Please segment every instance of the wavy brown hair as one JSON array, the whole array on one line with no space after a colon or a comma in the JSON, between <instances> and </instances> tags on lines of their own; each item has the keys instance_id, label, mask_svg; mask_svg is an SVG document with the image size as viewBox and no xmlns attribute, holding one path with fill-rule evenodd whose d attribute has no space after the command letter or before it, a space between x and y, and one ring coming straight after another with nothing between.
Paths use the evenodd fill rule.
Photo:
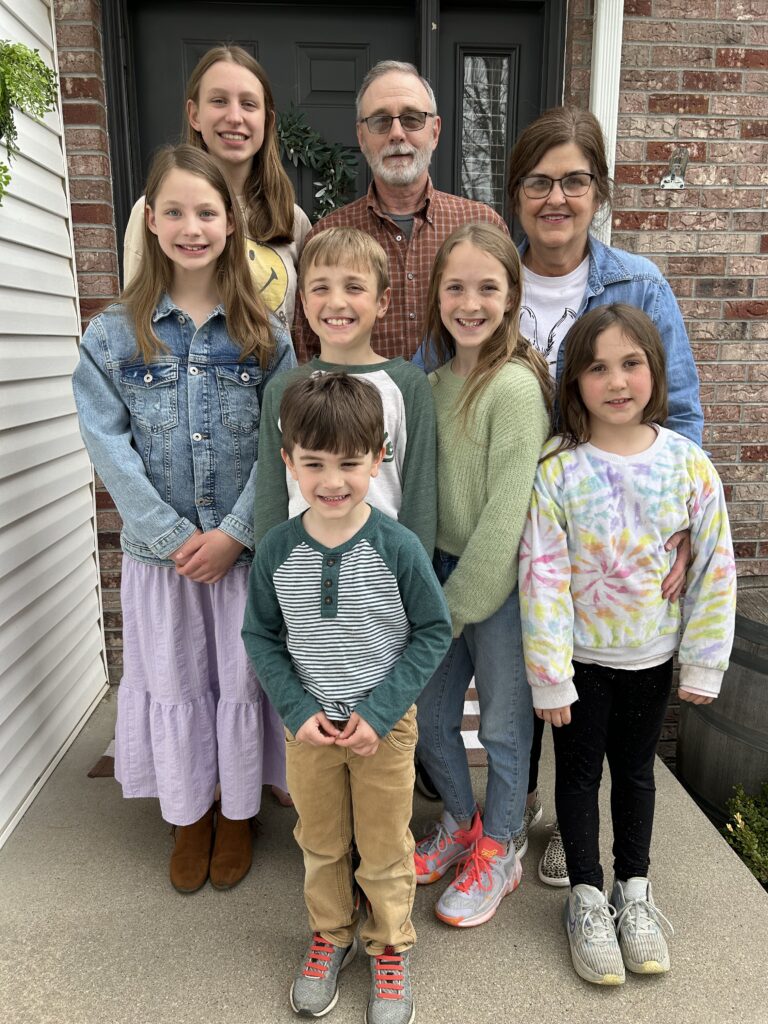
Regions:
<instances>
[{"instance_id":1,"label":"wavy brown hair","mask_svg":"<svg viewBox=\"0 0 768 1024\"><path fill-rule=\"evenodd\" d=\"M544 458L550 457L588 441L591 435L588 410L584 404L579 386L579 378L594 361L594 353L599 336L610 327L618 325L624 335L646 355L652 379L652 391L650 400L643 411L641 423L664 423L668 414L665 350L658 331L652 320L641 309L621 303L595 307L575 322L562 341L565 352L564 368L558 386L559 423L557 432L563 440Z\"/></svg>"},{"instance_id":2,"label":"wavy brown hair","mask_svg":"<svg viewBox=\"0 0 768 1024\"><path fill-rule=\"evenodd\" d=\"M549 150L557 146L573 143L579 147L586 158L595 177L594 183L599 206L611 206L612 182L609 175L603 133L598 120L591 112L574 107L562 106L548 109L524 129L514 145L508 161L507 188L511 209L516 214L518 210L522 178L528 175Z\"/></svg>"},{"instance_id":3,"label":"wavy brown hair","mask_svg":"<svg viewBox=\"0 0 768 1024\"><path fill-rule=\"evenodd\" d=\"M276 120L276 110L271 85L264 69L249 53L240 46L221 44L205 52L192 72L187 83L184 126L181 133L188 144L207 151L201 133L193 128L186 114L189 101L200 107L199 97L202 78L209 69L219 62L234 63L246 69L257 78L263 89L265 105L264 141L259 151L254 155L251 171L246 183L244 198L248 233L257 242L291 242L294 234L295 199L293 187L281 163Z\"/></svg>"},{"instance_id":4,"label":"wavy brown hair","mask_svg":"<svg viewBox=\"0 0 768 1024\"><path fill-rule=\"evenodd\" d=\"M539 383L548 409L552 407L552 384L546 360L519 332L519 317L522 294L520 262L516 247L509 237L493 225L477 223L465 225L452 233L440 247L433 265L428 289L426 330L427 338L426 365L443 365L456 354L455 341L442 322L439 295L442 277L448 256L457 245L466 242L499 261L506 271L512 303L495 332L481 345L477 364L467 377L466 390L459 409L466 427L473 406L486 386L505 364L514 361L522 364L534 373Z\"/></svg>"},{"instance_id":5,"label":"wavy brown hair","mask_svg":"<svg viewBox=\"0 0 768 1024\"><path fill-rule=\"evenodd\" d=\"M201 177L218 193L234 226L216 263L216 280L220 299L226 312L228 335L240 348L243 358L255 357L264 368L271 362L275 347L269 324L267 311L254 283L246 260L242 217L221 170L206 152L188 145L162 148L153 159L146 187L146 209L154 209L158 194L167 175L176 169ZM171 290L175 266L162 250L156 235L150 229L145 215L144 228L144 257L135 276L122 294L120 301L124 303L134 321L138 353L146 364L166 348L153 330L152 321L153 314L164 293Z\"/></svg>"}]
</instances>

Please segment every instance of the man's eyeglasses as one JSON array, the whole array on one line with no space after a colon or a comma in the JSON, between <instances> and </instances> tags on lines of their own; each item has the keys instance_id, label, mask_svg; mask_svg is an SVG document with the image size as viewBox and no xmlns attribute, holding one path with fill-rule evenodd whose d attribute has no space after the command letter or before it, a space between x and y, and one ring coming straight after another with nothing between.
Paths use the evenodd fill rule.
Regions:
<instances>
[{"instance_id":1,"label":"man's eyeglasses","mask_svg":"<svg viewBox=\"0 0 768 1024\"><path fill-rule=\"evenodd\" d=\"M575 172L558 179L557 180L545 175L531 175L520 179L520 184L526 196L532 199L543 199L549 196L555 183L559 183L563 194L567 197L580 197L588 192L596 175L585 172Z\"/></svg>"},{"instance_id":2,"label":"man's eyeglasses","mask_svg":"<svg viewBox=\"0 0 768 1024\"><path fill-rule=\"evenodd\" d=\"M365 124L370 132L374 134L384 134L389 132L394 120L399 120L401 127L407 132L415 132L424 128L427 117L436 117L434 113L415 111L407 111L399 115L376 114L360 119L358 123Z\"/></svg>"}]
</instances>

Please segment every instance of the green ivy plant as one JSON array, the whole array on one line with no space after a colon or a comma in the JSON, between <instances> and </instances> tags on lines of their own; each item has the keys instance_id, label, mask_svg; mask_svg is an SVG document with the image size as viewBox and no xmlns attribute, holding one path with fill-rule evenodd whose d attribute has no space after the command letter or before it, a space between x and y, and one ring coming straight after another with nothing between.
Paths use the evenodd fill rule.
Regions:
<instances>
[{"instance_id":1,"label":"green ivy plant","mask_svg":"<svg viewBox=\"0 0 768 1024\"><path fill-rule=\"evenodd\" d=\"M14 108L35 117L40 118L55 107L57 95L55 73L43 62L37 50L32 50L23 44L0 39L0 140L5 146L9 164L0 161L0 204L10 181L10 165L13 154L18 153L17 140L17 130L14 118Z\"/></svg>"},{"instance_id":2,"label":"green ivy plant","mask_svg":"<svg viewBox=\"0 0 768 1024\"><path fill-rule=\"evenodd\" d=\"M307 123L304 113L292 106L278 117L277 130L282 150L296 168L301 164L309 168L319 176L313 183L318 188L315 193L314 216L315 221L346 203L350 196L357 177L357 157L353 150L337 144L329 144Z\"/></svg>"},{"instance_id":3,"label":"green ivy plant","mask_svg":"<svg viewBox=\"0 0 768 1024\"><path fill-rule=\"evenodd\" d=\"M722 832L726 840L764 887L768 887L768 781L762 785L759 795L749 796L742 786L735 787L735 795L727 804L731 817Z\"/></svg>"}]
</instances>

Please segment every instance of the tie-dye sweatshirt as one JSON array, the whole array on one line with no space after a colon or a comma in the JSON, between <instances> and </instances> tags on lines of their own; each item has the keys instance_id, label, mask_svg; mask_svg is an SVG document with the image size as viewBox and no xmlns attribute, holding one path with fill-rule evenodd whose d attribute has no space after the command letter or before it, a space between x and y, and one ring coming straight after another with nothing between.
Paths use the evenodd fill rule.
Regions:
<instances>
[{"instance_id":1,"label":"tie-dye sweatshirt","mask_svg":"<svg viewBox=\"0 0 768 1024\"><path fill-rule=\"evenodd\" d=\"M609 453L586 443L543 461L538 467L531 507L520 550L519 582L526 666L536 708L560 708L576 701L572 660L627 669L640 669L667 661L679 644L680 687L717 697L733 640L736 588L734 559L723 489L715 469L700 448L682 436L658 426L658 436L648 450L627 457ZM665 542L678 530L690 530L693 560L688 570L684 603L663 599L660 589L675 557L664 549ZM557 437L546 444L544 454L557 446Z\"/></svg>"}]
</instances>

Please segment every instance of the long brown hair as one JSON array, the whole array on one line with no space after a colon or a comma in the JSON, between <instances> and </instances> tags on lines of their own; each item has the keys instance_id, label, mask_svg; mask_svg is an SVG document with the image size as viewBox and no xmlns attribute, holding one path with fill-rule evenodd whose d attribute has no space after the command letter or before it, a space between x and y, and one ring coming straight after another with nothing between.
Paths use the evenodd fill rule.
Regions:
<instances>
[{"instance_id":1,"label":"long brown hair","mask_svg":"<svg viewBox=\"0 0 768 1024\"><path fill-rule=\"evenodd\" d=\"M606 205L610 208L612 184L608 170L603 132L598 120L591 112L574 107L561 106L548 109L525 128L517 140L510 154L508 165L507 188L512 212L518 212L522 178L528 175L549 150L557 146L573 143L578 146L589 163L591 171L595 176L595 188L599 206Z\"/></svg>"},{"instance_id":2,"label":"long brown hair","mask_svg":"<svg viewBox=\"0 0 768 1024\"><path fill-rule=\"evenodd\" d=\"M234 226L216 263L216 280L220 298L226 312L228 334L240 348L243 358L255 357L264 368L269 364L275 347L265 306L255 286L246 260L242 219L237 203L233 199L222 172L207 153L188 145L162 148L153 159L146 187L146 208L154 211L157 196L167 175L175 168L201 177L218 193ZM146 364L166 348L153 330L152 316L163 294L171 289L173 278L173 263L161 249L157 236L150 230L145 216L144 227L144 256L139 265L139 270L122 294L120 301L125 304L134 321L138 353Z\"/></svg>"},{"instance_id":3,"label":"long brown hair","mask_svg":"<svg viewBox=\"0 0 768 1024\"><path fill-rule=\"evenodd\" d=\"M519 332L519 317L522 294L520 262L516 247L509 237L493 225L477 223L464 225L452 233L440 247L434 262L430 278L427 303L427 365L442 365L456 354L455 341L442 322L439 295L441 280L448 257L457 245L466 242L499 261L504 268L508 280L511 304L494 333L481 345L477 364L467 377L466 388L459 410L466 426L473 406L486 386L506 363L513 361L523 364L534 373L539 383L548 409L552 403L552 384L546 360Z\"/></svg>"},{"instance_id":4,"label":"long brown hair","mask_svg":"<svg viewBox=\"0 0 768 1024\"><path fill-rule=\"evenodd\" d=\"M207 151L201 133L192 127L186 114L187 105L190 100L199 108L199 97L201 81L206 72L218 62L233 63L244 68L256 77L263 89L265 106L264 140L260 149L254 156L250 173L246 183L244 196L248 233L257 242L283 242L292 240L294 231L294 189L281 163L277 131L275 103L269 80L262 66L241 46L220 44L207 51L201 58L189 77L187 85L183 134L188 144Z\"/></svg>"},{"instance_id":5,"label":"long brown hair","mask_svg":"<svg viewBox=\"0 0 768 1024\"><path fill-rule=\"evenodd\" d=\"M575 322L562 341L565 352L564 368L558 386L559 423L557 432L562 438L561 443L544 457L548 458L590 440L591 435L588 411L583 401L579 385L579 377L594 361L595 348L600 334L614 325L645 354L651 374L652 384L651 398L643 411L641 423L664 423L668 414L665 350L656 326L642 310L624 303L595 307Z\"/></svg>"}]
</instances>

